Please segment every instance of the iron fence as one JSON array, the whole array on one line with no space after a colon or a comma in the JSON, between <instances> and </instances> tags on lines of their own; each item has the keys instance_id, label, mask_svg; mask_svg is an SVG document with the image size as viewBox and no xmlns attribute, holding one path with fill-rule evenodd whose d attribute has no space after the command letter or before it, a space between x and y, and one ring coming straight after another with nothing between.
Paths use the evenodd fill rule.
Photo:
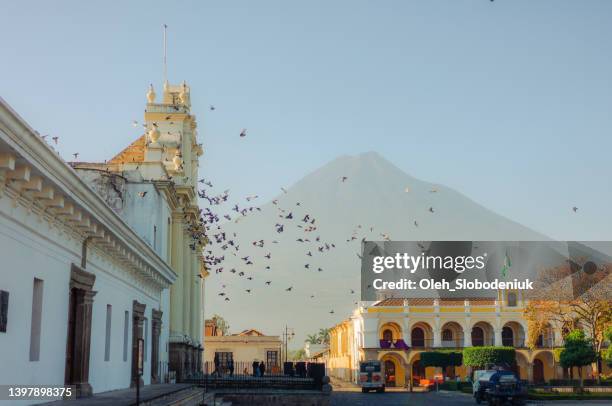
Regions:
<instances>
[{"instance_id":1,"label":"iron fence","mask_svg":"<svg viewBox=\"0 0 612 406\"><path fill-rule=\"evenodd\" d=\"M186 379L183 382L195 384L208 388L270 389L317 390L322 389L322 381L325 374L325 364L320 363L292 362L285 363L282 367L278 364L264 363L265 368L261 369L259 361L256 368L252 361L241 361L227 362L223 364L206 361L203 365L203 371Z\"/></svg>"}]
</instances>

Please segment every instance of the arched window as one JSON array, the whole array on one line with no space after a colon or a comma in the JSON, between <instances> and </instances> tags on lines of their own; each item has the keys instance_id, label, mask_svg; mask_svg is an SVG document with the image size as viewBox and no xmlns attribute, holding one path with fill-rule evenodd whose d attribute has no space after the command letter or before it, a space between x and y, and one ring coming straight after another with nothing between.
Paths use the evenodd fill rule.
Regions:
<instances>
[{"instance_id":1,"label":"arched window","mask_svg":"<svg viewBox=\"0 0 612 406\"><path fill-rule=\"evenodd\" d=\"M508 307L516 307L517 305L517 294L514 292L509 292L507 295L507 303Z\"/></svg>"},{"instance_id":2,"label":"arched window","mask_svg":"<svg viewBox=\"0 0 612 406\"><path fill-rule=\"evenodd\" d=\"M514 346L514 334L513 329L507 326L502 328L502 345L505 346Z\"/></svg>"},{"instance_id":3,"label":"arched window","mask_svg":"<svg viewBox=\"0 0 612 406\"><path fill-rule=\"evenodd\" d=\"M419 327L414 327L411 333L411 338L412 346L415 347L424 347L425 345L425 335L423 329Z\"/></svg>"},{"instance_id":4,"label":"arched window","mask_svg":"<svg viewBox=\"0 0 612 406\"><path fill-rule=\"evenodd\" d=\"M453 341L453 334L452 330L448 329L444 329L442 333L442 341Z\"/></svg>"},{"instance_id":5,"label":"arched window","mask_svg":"<svg viewBox=\"0 0 612 406\"><path fill-rule=\"evenodd\" d=\"M472 340L472 346L484 346L484 330L480 327L474 327L472 330L471 334Z\"/></svg>"}]
</instances>

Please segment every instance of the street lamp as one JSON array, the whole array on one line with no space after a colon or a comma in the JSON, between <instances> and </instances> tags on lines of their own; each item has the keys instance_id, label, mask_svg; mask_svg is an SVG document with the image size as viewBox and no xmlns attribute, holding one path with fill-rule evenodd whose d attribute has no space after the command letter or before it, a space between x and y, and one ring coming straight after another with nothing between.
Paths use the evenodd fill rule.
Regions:
<instances>
[{"instance_id":1,"label":"street lamp","mask_svg":"<svg viewBox=\"0 0 612 406\"><path fill-rule=\"evenodd\" d=\"M286 324L285 329L285 330L283 334L284 343L285 347L285 359L284 363L288 361L288 341L294 337L295 336L294 329L289 327L288 328Z\"/></svg>"}]
</instances>

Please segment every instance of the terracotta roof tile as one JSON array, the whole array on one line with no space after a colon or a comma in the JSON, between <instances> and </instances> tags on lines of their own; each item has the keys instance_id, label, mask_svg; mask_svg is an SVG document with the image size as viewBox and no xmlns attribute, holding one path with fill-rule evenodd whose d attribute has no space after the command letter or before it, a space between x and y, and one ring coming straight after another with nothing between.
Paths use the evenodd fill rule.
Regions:
<instances>
[{"instance_id":1,"label":"terracotta roof tile","mask_svg":"<svg viewBox=\"0 0 612 406\"><path fill-rule=\"evenodd\" d=\"M146 135L142 135L136 140L118 154L108 161L109 163L114 164L119 163L142 162L144 161L145 144L146 140Z\"/></svg>"}]
</instances>

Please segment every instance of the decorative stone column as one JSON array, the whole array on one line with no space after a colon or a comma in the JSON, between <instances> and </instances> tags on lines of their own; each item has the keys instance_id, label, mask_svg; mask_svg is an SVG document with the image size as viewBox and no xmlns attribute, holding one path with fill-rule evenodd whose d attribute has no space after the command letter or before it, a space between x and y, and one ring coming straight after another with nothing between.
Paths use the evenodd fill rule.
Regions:
<instances>
[{"instance_id":1,"label":"decorative stone column","mask_svg":"<svg viewBox=\"0 0 612 406\"><path fill-rule=\"evenodd\" d=\"M441 347L441 331L439 328L435 328L434 330L433 328L433 346L434 348L438 348Z\"/></svg>"},{"instance_id":2,"label":"decorative stone column","mask_svg":"<svg viewBox=\"0 0 612 406\"><path fill-rule=\"evenodd\" d=\"M177 280L171 285L170 292L170 330L171 334L183 334L183 282L184 278L183 273L183 231L182 214L175 212L172 217L172 245L171 264L173 269L177 275Z\"/></svg>"},{"instance_id":3,"label":"decorative stone column","mask_svg":"<svg viewBox=\"0 0 612 406\"><path fill-rule=\"evenodd\" d=\"M494 329L494 341L493 345L498 346L502 346L503 342L502 341L502 330L501 328L499 329Z\"/></svg>"},{"instance_id":4,"label":"decorative stone column","mask_svg":"<svg viewBox=\"0 0 612 406\"><path fill-rule=\"evenodd\" d=\"M136 386L137 379L140 379L140 385L144 385L142 378L138 376L138 339L143 339L143 334L144 316L146 305L135 300L133 301L132 320L133 324L132 343L132 360L131 387Z\"/></svg>"},{"instance_id":5,"label":"decorative stone column","mask_svg":"<svg viewBox=\"0 0 612 406\"><path fill-rule=\"evenodd\" d=\"M87 397L92 395L92 387L88 381L91 337L91 329L93 298L97 292L92 290L96 278L94 274L87 272L76 265L72 264L70 286L68 336L66 354L65 383L69 385L76 385L76 397Z\"/></svg>"},{"instance_id":6,"label":"decorative stone column","mask_svg":"<svg viewBox=\"0 0 612 406\"><path fill-rule=\"evenodd\" d=\"M533 383L533 363L528 361L527 366L528 382L531 383Z\"/></svg>"},{"instance_id":7,"label":"decorative stone column","mask_svg":"<svg viewBox=\"0 0 612 406\"><path fill-rule=\"evenodd\" d=\"M159 375L159 343L161 331L162 322L162 318L163 312L156 309L152 309L152 327L151 354L151 381L153 384L162 382Z\"/></svg>"},{"instance_id":8,"label":"decorative stone column","mask_svg":"<svg viewBox=\"0 0 612 406\"><path fill-rule=\"evenodd\" d=\"M191 334L191 294L193 282L192 271L192 253L189 245L191 242L191 238L188 232L185 230L183 245L183 311L182 315L183 319L183 328L182 332L188 336Z\"/></svg>"}]
</instances>

